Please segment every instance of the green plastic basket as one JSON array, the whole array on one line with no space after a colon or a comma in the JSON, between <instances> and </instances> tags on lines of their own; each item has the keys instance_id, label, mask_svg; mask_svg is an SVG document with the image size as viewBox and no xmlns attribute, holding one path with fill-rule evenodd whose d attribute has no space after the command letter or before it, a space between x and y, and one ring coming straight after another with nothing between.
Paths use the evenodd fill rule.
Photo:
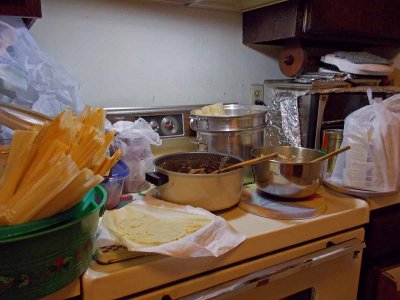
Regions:
<instances>
[{"instance_id":1,"label":"green plastic basket","mask_svg":"<svg viewBox=\"0 0 400 300\"><path fill-rule=\"evenodd\" d=\"M100 186L95 186L94 191L94 198L89 196L84 208L60 224L51 226L41 230L22 235L14 236L0 241L0 299L37 299L53 293L67 285L85 272L92 258L93 246L98 226L99 218L104 212L104 207L107 197L106 191Z\"/></svg>"},{"instance_id":2,"label":"green plastic basket","mask_svg":"<svg viewBox=\"0 0 400 300\"><path fill-rule=\"evenodd\" d=\"M0 226L0 241L8 239L14 237L31 233L45 229L55 225L59 225L70 220L75 216L85 211L85 210L90 204L94 200L95 194L95 188L94 188L88 192L82 200L70 209L51 217L45 218L38 220L15 225L7 226Z\"/></svg>"}]
</instances>

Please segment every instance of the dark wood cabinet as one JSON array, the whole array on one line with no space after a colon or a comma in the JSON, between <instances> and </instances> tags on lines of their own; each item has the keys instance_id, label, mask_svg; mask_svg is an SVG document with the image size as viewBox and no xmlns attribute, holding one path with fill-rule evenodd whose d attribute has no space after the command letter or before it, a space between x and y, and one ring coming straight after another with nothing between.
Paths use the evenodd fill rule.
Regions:
<instances>
[{"instance_id":1,"label":"dark wood cabinet","mask_svg":"<svg viewBox=\"0 0 400 300\"><path fill-rule=\"evenodd\" d=\"M29 28L37 18L41 18L42 16L41 8L41 4L40 0L0 0L0 15L4 15L17 16L23 17L23 19L27 26Z\"/></svg>"},{"instance_id":2,"label":"dark wood cabinet","mask_svg":"<svg viewBox=\"0 0 400 300\"><path fill-rule=\"evenodd\" d=\"M400 231L400 204L390 206L371 211L369 224L366 225L366 237L365 235L366 248L363 253L362 266L360 278L358 299L363 300L371 300L376 299L376 295L377 291L380 273L385 269L391 268L400 264L400 239L397 237Z\"/></svg>"},{"instance_id":3,"label":"dark wood cabinet","mask_svg":"<svg viewBox=\"0 0 400 300\"><path fill-rule=\"evenodd\" d=\"M343 47L386 46L400 46L400 1L394 0L337 0L333 1L319 0L290 0L243 13L243 43L248 44L269 44L284 45L289 41L296 41L309 46L337 46L339 42Z\"/></svg>"}]
</instances>

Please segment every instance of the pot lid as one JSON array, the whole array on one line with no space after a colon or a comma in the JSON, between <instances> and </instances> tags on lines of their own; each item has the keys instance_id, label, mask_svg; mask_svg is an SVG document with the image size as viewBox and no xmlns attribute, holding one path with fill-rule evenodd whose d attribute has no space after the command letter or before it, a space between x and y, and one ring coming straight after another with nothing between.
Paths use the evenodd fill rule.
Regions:
<instances>
[{"instance_id":1,"label":"pot lid","mask_svg":"<svg viewBox=\"0 0 400 300\"><path fill-rule=\"evenodd\" d=\"M239 203L239 207L248 212L260 216L275 219L293 220L313 218L323 214L327 210L326 200L318 193L300 200L292 201L278 199L261 191L257 190L252 187L248 186L244 192L241 200Z\"/></svg>"}]
</instances>

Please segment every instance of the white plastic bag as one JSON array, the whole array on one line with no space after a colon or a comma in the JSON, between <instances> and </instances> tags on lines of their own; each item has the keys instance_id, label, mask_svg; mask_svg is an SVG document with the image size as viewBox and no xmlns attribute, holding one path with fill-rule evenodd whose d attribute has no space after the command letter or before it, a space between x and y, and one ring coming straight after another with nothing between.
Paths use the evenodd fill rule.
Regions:
<instances>
[{"instance_id":1,"label":"white plastic bag","mask_svg":"<svg viewBox=\"0 0 400 300\"><path fill-rule=\"evenodd\" d=\"M341 184L346 187L379 192L388 192L398 190L400 183L400 142L400 94L397 94L383 101L379 98L372 99L372 94L369 89L368 93L370 104L348 115L345 121L343 141L341 147L351 146L350 150L339 155L335 165L331 180L334 183Z\"/></svg>"},{"instance_id":2,"label":"white plastic bag","mask_svg":"<svg viewBox=\"0 0 400 300\"><path fill-rule=\"evenodd\" d=\"M4 22L0 21L0 85L1 101L10 102L16 97L16 91L26 91L28 87L28 83L27 74L24 70L22 66L12 57L8 51L11 47L15 45L18 39L18 35L15 29L10 25Z\"/></svg>"},{"instance_id":3,"label":"white plastic bag","mask_svg":"<svg viewBox=\"0 0 400 300\"><path fill-rule=\"evenodd\" d=\"M8 16L0 16L0 101L20 105L51 116L56 116L67 108L72 108L73 111L79 112L83 109L84 105L78 97L79 84L73 77L69 75L62 65L56 63L54 59L48 54L41 50L24 23L21 18ZM8 137L12 134L8 129Z\"/></svg>"},{"instance_id":4,"label":"white plastic bag","mask_svg":"<svg viewBox=\"0 0 400 300\"><path fill-rule=\"evenodd\" d=\"M158 133L154 131L146 120L140 118L134 122L126 121L119 121L111 125L106 123L106 129L116 131L117 133L111 146L111 150L121 149L123 153L122 160L129 166L129 175L124 182L124 192L128 193L144 191L150 187L150 185L145 179L145 173L154 169L152 164L153 156L151 149L151 144L160 145L162 143Z\"/></svg>"}]
</instances>

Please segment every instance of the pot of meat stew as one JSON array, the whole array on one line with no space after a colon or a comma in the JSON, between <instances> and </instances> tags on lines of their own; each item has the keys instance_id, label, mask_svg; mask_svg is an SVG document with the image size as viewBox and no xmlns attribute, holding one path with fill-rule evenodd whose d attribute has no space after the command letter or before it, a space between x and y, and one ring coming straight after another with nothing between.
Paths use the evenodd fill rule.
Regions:
<instances>
[{"instance_id":1,"label":"pot of meat stew","mask_svg":"<svg viewBox=\"0 0 400 300\"><path fill-rule=\"evenodd\" d=\"M194 207L200 207L210 211L216 211L228 208L233 206L239 202L242 190L243 172L242 168L220 173L212 173L219 169L222 159L225 163L225 167L241 162L243 159L233 156L219 153L203 152L183 152L169 154L157 157L153 161L155 172L146 172L146 179L147 181L157 186L157 197L163 200L174 203L184 205L190 205Z\"/></svg>"}]
</instances>

